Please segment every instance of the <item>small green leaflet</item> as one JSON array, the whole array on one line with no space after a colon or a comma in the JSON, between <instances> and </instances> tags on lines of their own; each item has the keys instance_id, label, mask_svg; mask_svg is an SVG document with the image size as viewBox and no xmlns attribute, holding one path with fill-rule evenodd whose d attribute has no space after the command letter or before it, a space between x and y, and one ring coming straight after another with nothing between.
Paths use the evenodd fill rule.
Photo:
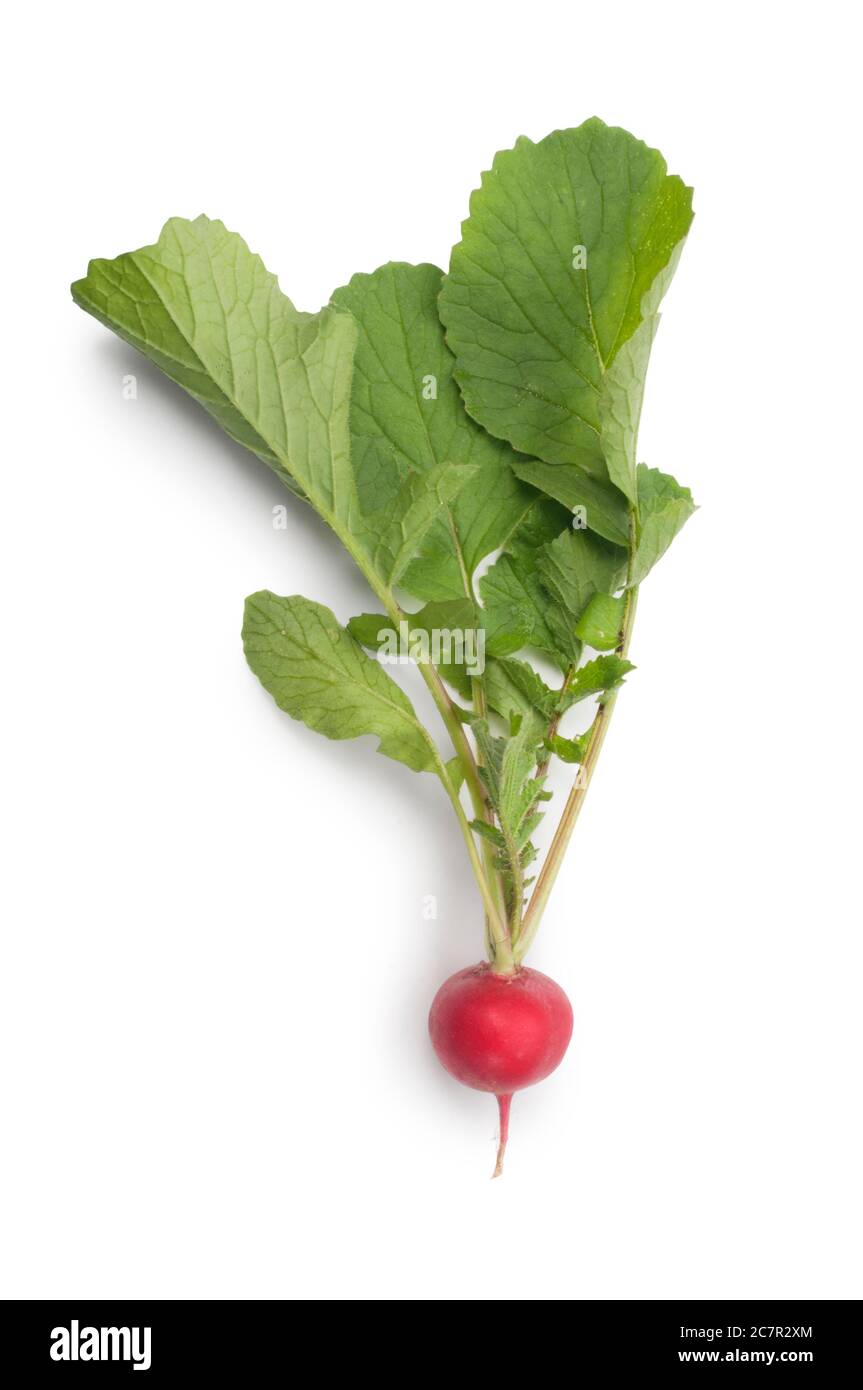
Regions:
<instances>
[{"instance_id":1,"label":"small green leaflet","mask_svg":"<svg viewBox=\"0 0 863 1390\"><path fill-rule=\"evenodd\" d=\"M639 464L637 475L641 517L639 537L634 558L631 580L632 585L639 584L665 552L679 531L696 509L690 490L678 484L674 478L659 471Z\"/></svg>"},{"instance_id":2,"label":"small green leaflet","mask_svg":"<svg viewBox=\"0 0 863 1390\"><path fill-rule=\"evenodd\" d=\"M558 702L558 710L563 713L577 703L588 697L609 692L618 687L628 673L636 668L631 662L614 654L598 656L581 667L569 681L565 692Z\"/></svg>"},{"instance_id":3,"label":"small green leaflet","mask_svg":"<svg viewBox=\"0 0 863 1390\"><path fill-rule=\"evenodd\" d=\"M618 489L609 482L596 479L579 469L560 464L553 464L535 460L519 460L514 467L519 477L536 487L574 512L579 507L586 526L607 540L624 547L629 546L629 517L626 499Z\"/></svg>"},{"instance_id":4,"label":"small green leaflet","mask_svg":"<svg viewBox=\"0 0 863 1390\"><path fill-rule=\"evenodd\" d=\"M622 584L625 578L626 556L621 549L584 530L567 530L537 553L537 570L544 586L562 607L573 627L581 617L591 599L596 593L611 592Z\"/></svg>"},{"instance_id":5,"label":"small green leaflet","mask_svg":"<svg viewBox=\"0 0 863 1390\"><path fill-rule=\"evenodd\" d=\"M570 663L569 655L561 651L561 645L549 624L548 616L551 603L537 575L526 561L504 553L480 580L479 585L484 608L492 622L505 621L502 614L517 613L520 628L525 634L524 645L533 647L546 654L564 670Z\"/></svg>"},{"instance_id":6,"label":"small green leaflet","mask_svg":"<svg viewBox=\"0 0 863 1390\"><path fill-rule=\"evenodd\" d=\"M243 629L244 649L249 666L278 704L294 718L331 739L347 739L370 733L379 736L379 751L417 771L438 771L435 748L417 719L409 699L376 661L367 656L326 607L297 595L283 598L264 590L246 599Z\"/></svg>"},{"instance_id":7,"label":"small green leaflet","mask_svg":"<svg viewBox=\"0 0 863 1390\"><path fill-rule=\"evenodd\" d=\"M371 651L378 651L385 641L389 640L396 630L388 616L384 614L374 613L364 613L348 619L347 630L356 642Z\"/></svg>"},{"instance_id":8,"label":"small green leaflet","mask_svg":"<svg viewBox=\"0 0 863 1390\"><path fill-rule=\"evenodd\" d=\"M692 221L691 192L676 176L668 176L662 156L624 131L593 118L576 129L557 131L536 144L522 137L513 149L499 153L474 195L443 286L439 308L457 361L456 374L468 411L496 437L507 439L517 450L549 463L573 465L602 480L609 477L603 452L601 404L605 374L643 320L645 296L672 260Z\"/></svg>"},{"instance_id":9,"label":"small green leaflet","mask_svg":"<svg viewBox=\"0 0 863 1390\"><path fill-rule=\"evenodd\" d=\"M477 622L484 624L486 633L486 651L489 656L509 656L528 645L532 628L531 616L518 606L509 607L503 602L487 609L477 605Z\"/></svg>"},{"instance_id":10,"label":"small green leaflet","mask_svg":"<svg viewBox=\"0 0 863 1390\"><path fill-rule=\"evenodd\" d=\"M528 717L539 715L548 723L554 717L557 696L526 661L509 658L490 661L486 672L485 685L487 699L491 708L508 722L513 714Z\"/></svg>"},{"instance_id":11,"label":"small green leaflet","mask_svg":"<svg viewBox=\"0 0 863 1390\"><path fill-rule=\"evenodd\" d=\"M530 837L542 818L538 803L549 798L549 794L543 791L543 779L535 776L543 730L541 721L535 716L527 716L518 721L518 728L506 739L492 736L485 720L475 719L472 724L482 759L480 774L487 788L497 821L497 827L490 827L482 821L474 820L471 827L491 842L497 850L497 865L503 876L508 910L520 912L524 895L524 871L537 854Z\"/></svg>"},{"instance_id":12,"label":"small green leaflet","mask_svg":"<svg viewBox=\"0 0 863 1390\"><path fill-rule=\"evenodd\" d=\"M574 518L568 508L550 497L539 495L505 547L506 551L516 559L532 565L537 551L573 525Z\"/></svg>"},{"instance_id":13,"label":"small green leaflet","mask_svg":"<svg viewBox=\"0 0 863 1390\"><path fill-rule=\"evenodd\" d=\"M580 764L584 761L590 741L592 731L588 729L586 733L571 739L556 734L546 741L546 748L568 764Z\"/></svg>"},{"instance_id":14,"label":"small green leaflet","mask_svg":"<svg viewBox=\"0 0 863 1390\"><path fill-rule=\"evenodd\" d=\"M542 548L570 526L572 518L564 506L549 498L539 497L511 537L504 552L488 570L479 583L488 631L521 630L521 647L533 647L547 655L565 672L578 658L579 645L566 630L565 616L543 587L536 571L537 557Z\"/></svg>"},{"instance_id":15,"label":"small green leaflet","mask_svg":"<svg viewBox=\"0 0 863 1390\"><path fill-rule=\"evenodd\" d=\"M619 643L625 608L625 595L612 596L604 593L596 593L590 600L575 628L576 635L587 645L598 651L612 651Z\"/></svg>"},{"instance_id":16,"label":"small green leaflet","mask_svg":"<svg viewBox=\"0 0 863 1390\"><path fill-rule=\"evenodd\" d=\"M421 599L437 600L474 595L469 583L480 560L504 543L532 504L534 494L517 479L512 468L517 457L506 443L492 438L467 415L453 378L454 358L447 347L436 306L443 273L435 266L391 263L369 275L359 274L332 296L332 303L354 315L359 329L352 390L351 425L354 461L363 509L371 513L382 492L393 494L407 472L423 474L447 464L470 466L468 483L438 511L416 558L403 580L404 587Z\"/></svg>"},{"instance_id":17,"label":"small green leaflet","mask_svg":"<svg viewBox=\"0 0 863 1390\"><path fill-rule=\"evenodd\" d=\"M511 833L517 839L523 830L525 821L541 790L532 777L543 733L540 720L524 718L515 733L506 739L492 736L485 721L475 719L474 728L483 757L483 774L490 793L492 804L504 833Z\"/></svg>"},{"instance_id":18,"label":"small green leaflet","mask_svg":"<svg viewBox=\"0 0 863 1390\"><path fill-rule=\"evenodd\" d=\"M625 575L625 553L590 531L565 528L550 542L535 532L532 539L541 541L540 545L528 546L518 532L512 543L516 554L503 554L480 581L480 591L487 611L493 613L506 605L526 615L529 627L528 645L551 657L563 672L577 664L581 654L582 637L576 625L596 592L610 591L622 585Z\"/></svg>"}]
</instances>

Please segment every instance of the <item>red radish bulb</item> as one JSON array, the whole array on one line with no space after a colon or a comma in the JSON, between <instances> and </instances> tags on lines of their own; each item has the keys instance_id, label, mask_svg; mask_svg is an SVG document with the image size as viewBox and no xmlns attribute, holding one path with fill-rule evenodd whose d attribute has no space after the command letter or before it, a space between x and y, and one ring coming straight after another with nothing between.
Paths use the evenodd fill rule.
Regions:
<instances>
[{"instance_id":1,"label":"red radish bulb","mask_svg":"<svg viewBox=\"0 0 863 1390\"><path fill-rule=\"evenodd\" d=\"M429 1017L429 1030L432 1044L441 1063L453 1077L472 1088L496 1094L500 1116L500 1139L494 1178L501 1174L508 1133L509 1113L513 1092L543 1080L559 1065L570 1041L573 1024L572 1008L564 991L544 973L522 966L510 975L494 972L486 962L459 971L442 984L432 1004Z\"/></svg>"}]
</instances>

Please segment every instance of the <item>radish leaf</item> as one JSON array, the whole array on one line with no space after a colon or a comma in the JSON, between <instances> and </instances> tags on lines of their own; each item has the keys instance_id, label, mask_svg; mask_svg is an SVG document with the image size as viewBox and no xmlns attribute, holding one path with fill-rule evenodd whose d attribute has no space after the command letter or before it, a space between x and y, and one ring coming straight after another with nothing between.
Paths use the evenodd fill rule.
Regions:
<instances>
[{"instance_id":1,"label":"radish leaf","mask_svg":"<svg viewBox=\"0 0 863 1390\"><path fill-rule=\"evenodd\" d=\"M345 545L377 592L388 592L404 571L431 526L477 470L449 462L419 475L406 468L385 487L366 484L361 491L352 463L349 422L350 396L357 327L351 314L328 307L315 314L299 313L243 240L220 223L201 216L192 223L178 217L167 222L157 243L110 261L91 261L87 277L72 286L74 300L136 347L200 402L232 437L264 458L283 480L308 499Z\"/></svg>"},{"instance_id":2,"label":"radish leaf","mask_svg":"<svg viewBox=\"0 0 863 1390\"><path fill-rule=\"evenodd\" d=\"M590 741L591 731L589 730L585 733L572 739L556 734L546 741L546 747L563 761L568 764L579 764L583 762Z\"/></svg>"},{"instance_id":3,"label":"radish leaf","mask_svg":"<svg viewBox=\"0 0 863 1390\"><path fill-rule=\"evenodd\" d=\"M591 696L607 693L617 688L628 673L635 669L632 663L614 654L598 657L584 664L575 674L568 684L566 691L557 704L559 711L564 712L577 703Z\"/></svg>"},{"instance_id":4,"label":"radish leaf","mask_svg":"<svg viewBox=\"0 0 863 1390\"><path fill-rule=\"evenodd\" d=\"M668 176L662 156L624 131L592 118L576 129L557 131L536 144L522 137L513 149L499 153L476 191L441 293L440 310L457 363L456 374L469 413L497 437L508 439L516 449L547 462L574 465L601 479L608 477L602 444L601 400L605 375L618 353L643 321L643 301L690 228L692 192L675 176Z\"/></svg>"},{"instance_id":5,"label":"radish leaf","mask_svg":"<svg viewBox=\"0 0 863 1390\"><path fill-rule=\"evenodd\" d=\"M352 533L361 539L377 574L391 587L398 583L429 531L437 522L442 512L447 512L465 486L480 470L476 467L445 463L435 466L425 473L411 471L405 476L398 489L380 509L363 511L361 524L355 516L352 521Z\"/></svg>"},{"instance_id":6,"label":"radish leaf","mask_svg":"<svg viewBox=\"0 0 863 1390\"><path fill-rule=\"evenodd\" d=\"M351 313L358 323L351 410L351 427L354 463L359 477L369 468L399 477L411 470L423 474L446 463L472 466L471 478L451 504L441 507L416 559L404 577L404 586L418 597L431 600L473 595L470 581L480 560L505 542L534 501L535 494L516 478L513 467L516 457L509 445L488 435L466 413L453 377L454 360L446 344L436 305L443 275L436 266L390 263L370 275L359 274L331 297L334 305Z\"/></svg>"},{"instance_id":7,"label":"radish leaf","mask_svg":"<svg viewBox=\"0 0 863 1390\"><path fill-rule=\"evenodd\" d=\"M556 695L526 661L510 659L492 661L489 665L486 678L486 692L489 706L508 721L513 714L524 716L539 714L548 723L555 713Z\"/></svg>"},{"instance_id":8,"label":"radish leaf","mask_svg":"<svg viewBox=\"0 0 863 1390\"><path fill-rule=\"evenodd\" d=\"M525 884L524 871L537 855L530 838L543 817L537 805L549 796L543 790L543 778L534 776L543 734L542 723L535 714L521 718L515 731L507 738L493 737L485 720L476 718L472 724L482 758L480 773L487 788L498 825L490 829L481 821L472 821L472 828L492 842L497 850L496 866L501 874L509 914L519 917L523 906Z\"/></svg>"},{"instance_id":9,"label":"radish leaf","mask_svg":"<svg viewBox=\"0 0 863 1390\"><path fill-rule=\"evenodd\" d=\"M205 407L230 436L263 458L289 486L307 495L318 507L346 518L353 500L348 431L349 392L356 328L349 316L328 308L315 315L298 313L258 257L220 222L199 216L193 223L177 217L166 223L157 243L111 260L91 260L87 276L72 286L74 301L141 351Z\"/></svg>"},{"instance_id":10,"label":"radish leaf","mask_svg":"<svg viewBox=\"0 0 863 1390\"><path fill-rule=\"evenodd\" d=\"M248 664L282 710L331 739L348 739L372 732L380 739L378 751L416 770L438 770L434 746L417 719L409 699L378 663L365 654L328 608L300 596L283 597L262 590L246 599L243 629L244 648Z\"/></svg>"},{"instance_id":11,"label":"radish leaf","mask_svg":"<svg viewBox=\"0 0 863 1390\"><path fill-rule=\"evenodd\" d=\"M660 559L679 531L696 509L690 489L679 485L672 476L640 464L638 471L638 485L641 519L639 538L633 562L632 584L640 583L656 562Z\"/></svg>"},{"instance_id":12,"label":"radish leaf","mask_svg":"<svg viewBox=\"0 0 863 1390\"><path fill-rule=\"evenodd\" d=\"M590 600L575 628L576 635L587 645L598 651L610 651L618 646L625 608L625 599L623 595L612 596L606 593L596 593Z\"/></svg>"},{"instance_id":13,"label":"radish leaf","mask_svg":"<svg viewBox=\"0 0 863 1390\"><path fill-rule=\"evenodd\" d=\"M526 555L514 556L504 552L478 582L488 622L505 621L503 614L517 612L521 630L527 634L524 645L533 647L550 657L564 671L572 663L572 642L565 635L565 618L544 590L534 565Z\"/></svg>"},{"instance_id":14,"label":"radish leaf","mask_svg":"<svg viewBox=\"0 0 863 1390\"><path fill-rule=\"evenodd\" d=\"M594 594L601 592L611 592L625 581L626 555L621 549L606 542L589 532L569 530L562 533L559 537L539 551L537 558L537 571L543 584L564 610L574 628Z\"/></svg>"},{"instance_id":15,"label":"radish leaf","mask_svg":"<svg viewBox=\"0 0 863 1390\"><path fill-rule=\"evenodd\" d=\"M629 520L626 500L619 490L610 483L599 480L576 468L534 460L519 460L515 465L516 474L525 481L532 484L571 510L582 507L585 526L610 541L625 547L629 542Z\"/></svg>"}]
</instances>

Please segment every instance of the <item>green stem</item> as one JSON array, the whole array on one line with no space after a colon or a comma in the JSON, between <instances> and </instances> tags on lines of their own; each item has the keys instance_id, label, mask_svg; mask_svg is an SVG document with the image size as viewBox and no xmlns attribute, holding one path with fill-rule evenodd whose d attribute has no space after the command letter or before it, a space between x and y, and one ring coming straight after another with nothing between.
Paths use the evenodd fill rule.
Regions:
<instances>
[{"instance_id":1,"label":"green stem","mask_svg":"<svg viewBox=\"0 0 863 1390\"><path fill-rule=\"evenodd\" d=\"M521 854L509 835L501 828L501 832L504 836L507 856L512 869L512 910L509 924L510 936L514 949L522 929L522 919L525 890L524 883L524 872L521 860Z\"/></svg>"},{"instance_id":2,"label":"green stem","mask_svg":"<svg viewBox=\"0 0 863 1390\"><path fill-rule=\"evenodd\" d=\"M482 860L477 849L476 840L465 815L458 793L454 790L433 741L429 735L430 745L434 748L438 771L455 811L485 907L487 944L493 967L508 973L513 969L511 941L503 906L502 891L489 846L483 845ZM490 820L490 812L472 748L450 697L436 668L431 663L417 662L418 667L444 723L459 761L476 818ZM406 616L389 588L380 579L372 567L348 545L348 539L334 517L326 517L329 523L352 554L370 586L383 605L396 629Z\"/></svg>"},{"instance_id":3,"label":"green stem","mask_svg":"<svg viewBox=\"0 0 863 1390\"><path fill-rule=\"evenodd\" d=\"M493 891L500 916L505 920L507 915L501 875L497 867L494 850L487 840L481 839L481 851L487 876ZM471 685L474 709L478 717L486 718L488 712L485 691L480 679L472 679ZM487 952L493 965L498 954L491 930L491 924L486 917L485 929ZM482 818L488 825L494 825L494 813L484 793L483 808L477 814L477 819ZM509 929L510 944L516 937L511 923Z\"/></svg>"},{"instance_id":4,"label":"green stem","mask_svg":"<svg viewBox=\"0 0 863 1390\"><path fill-rule=\"evenodd\" d=\"M572 665L567 670L562 684L558 692L558 700L562 701L576 672L576 666ZM547 731L546 740L550 744L557 732L562 716L562 711L553 715L549 722ZM537 766L536 775L537 779L544 778L547 774L552 754L549 750Z\"/></svg>"},{"instance_id":5,"label":"green stem","mask_svg":"<svg viewBox=\"0 0 863 1390\"><path fill-rule=\"evenodd\" d=\"M503 908L500 885L489 847L484 843L481 862L474 837L457 793L453 794L447 776L445 783L467 844L486 910L486 932L489 954L496 969L502 960L507 971L512 969L511 943ZM473 751L451 699L436 668L431 663L417 662L420 672L433 698L449 734L461 766L476 818L489 820L490 814ZM384 592L379 595L388 608L389 616L396 626L405 615L392 597Z\"/></svg>"},{"instance_id":6,"label":"green stem","mask_svg":"<svg viewBox=\"0 0 863 1390\"><path fill-rule=\"evenodd\" d=\"M492 958L492 969L502 973L512 973L514 965L510 935L505 918L501 914L477 848L476 839L465 814L457 791L451 781L445 766L436 752L436 769L453 806L468 852L471 864L484 904Z\"/></svg>"},{"instance_id":7,"label":"green stem","mask_svg":"<svg viewBox=\"0 0 863 1390\"><path fill-rule=\"evenodd\" d=\"M575 783L570 793L530 901L514 955L517 964L523 959L537 931L588 790L613 712L617 692L611 691L603 699L592 726L588 746ZM617 653L623 658L628 652L637 603L638 587L627 588L624 613Z\"/></svg>"},{"instance_id":8,"label":"green stem","mask_svg":"<svg viewBox=\"0 0 863 1390\"><path fill-rule=\"evenodd\" d=\"M455 752L459 760L477 817L483 813L486 801L472 749L451 700L435 667L431 663L417 662L420 672L431 694L450 736ZM348 534L334 516L326 515L325 519L349 550L369 585L384 607L390 620L397 629L401 621L407 617L387 585L383 583L363 554L352 548Z\"/></svg>"},{"instance_id":9,"label":"green stem","mask_svg":"<svg viewBox=\"0 0 863 1390\"><path fill-rule=\"evenodd\" d=\"M478 818L484 816L487 803L473 751L451 699L436 668L429 662L417 662L420 672L431 694L449 734L462 769L475 813ZM397 623L404 615L396 604L393 621Z\"/></svg>"},{"instance_id":10,"label":"green stem","mask_svg":"<svg viewBox=\"0 0 863 1390\"><path fill-rule=\"evenodd\" d=\"M433 697L449 733L463 772L476 819L492 824L493 817L479 774L476 759L453 703L436 669L429 663L418 663L422 675ZM494 912L489 915L487 903L485 925L487 952L494 967L502 959L507 961L506 972L512 969L510 933L504 924L503 939L499 930L500 922L506 923L501 880L495 865L492 847L483 839L481 846L485 885L494 905ZM457 812L467 825L459 800ZM474 844L473 835L468 824L468 831Z\"/></svg>"}]
</instances>

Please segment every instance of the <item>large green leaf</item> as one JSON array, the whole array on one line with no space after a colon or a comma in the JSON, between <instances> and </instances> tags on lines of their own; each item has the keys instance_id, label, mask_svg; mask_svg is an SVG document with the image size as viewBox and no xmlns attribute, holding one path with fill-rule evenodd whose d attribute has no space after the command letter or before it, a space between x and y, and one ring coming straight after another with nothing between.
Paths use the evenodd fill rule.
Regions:
<instances>
[{"instance_id":1,"label":"large green leaf","mask_svg":"<svg viewBox=\"0 0 863 1390\"><path fill-rule=\"evenodd\" d=\"M691 223L691 191L675 176L668 176L662 156L624 131L592 118L576 129L557 131L536 144L522 137L513 149L499 153L476 191L441 293L441 314L457 363L456 374L469 412L493 434L510 441L516 449L549 463L574 465L601 479L608 477L602 441L605 379L617 356L641 325L649 292L669 266ZM615 481L626 482L626 469L618 468ZM650 299L649 314L658 306Z\"/></svg>"},{"instance_id":2,"label":"large green leaf","mask_svg":"<svg viewBox=\"0 0 863 1390\"><path fill-rule=\"evenodd\" d=\"M391 263L370 274L359 274L333 295L333 304L352 313L359 327L352 392L351 423L354 461L363 500L364 485L370 476L376 488L395 488L409 470L424 474L445 464L466 465L472 470L465 487L438 513L402 583L419 598L439 600L472 595L471 579L480 560L505 543L534 500L535 494L517 479L512 468L516 457L509 445L491 437L467 415L453 377L454 359L447 348L436 306L443 273L435 266Z\"/></svg>"},{"instance_id":3,"label":"large green leaf","mask_svg":"<svg viewBox=\"0 0 863 1390\"><path fill-rule=\"evenodd\" d=\"M380 752L416 770L437 770L434 746L417 719L409 699L377 662L366 655L328 608L300 596L282 597L262 590L246 599L243 629L244 650L251 669L283 710L325 736L340 740L367 734L378 735Z\"/></svg>"},{"instance_id":4,"label":"large green leaf","mask_svg":"<svg viewBox=\"0 0 863 1390\"><path fill-rule=\"evenodd\" d=\"M421 471L406 465L395 475L364 455L358 470L353 463L350 424L352 371L358 331L352 314L329 306L316 314L298 313L258 257L220 222L201 217L192 222L177 218L167 222L157 243L111 260L91 261L87 276L71 287L75 301L140 350L208 410L231 436L264 458L287 483L306 497L339 536L379 594L395 585L428 533L479 469L463 459L429 460ZM527 491L512 477L512 489Z\"/></svg>"},{"instance_id":5,"label":"large green leaf","mask_svg":"<svg viewBox=\"0 0 863 1390\"><path fill-rule=\"evenodd\" d=\"M91 260L86 277L71 286L74 301L143 353L205 407L230 436L263 458L284 480L307 495L319 509L347 519L353 504L348 415L356 327L349 315L328 308L315 315L296 311L258 256L220 222L200 217L191 222L176 217L166 223L157 243L109 260Z\"/></svg>"}]
</instances>

